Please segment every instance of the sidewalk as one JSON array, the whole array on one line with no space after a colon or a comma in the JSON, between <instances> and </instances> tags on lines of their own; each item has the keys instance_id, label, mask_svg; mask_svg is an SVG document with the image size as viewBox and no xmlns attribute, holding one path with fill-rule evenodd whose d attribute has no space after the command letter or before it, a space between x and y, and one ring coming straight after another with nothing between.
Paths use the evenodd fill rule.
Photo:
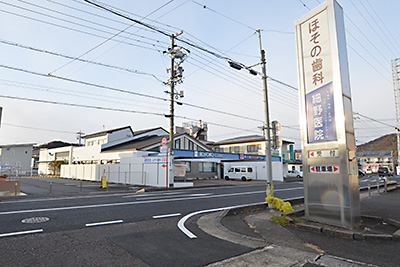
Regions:
<instances>
[{"instance_id":1,"label":"sidewalk","mask_svg":"<svg viewBox=\"0 0 400 267\"><path fill-rule=\"evenodd\" d=\"M223 266L398 266L400 261L399 249L400 245L400 188L387 193L372 191L370 197L367 191L361 194L361 212L363 229L349 230L317 223L310 223L301 216L295 218L300 221L284 227L269 221L274 216L281 216L280 212L270 210L256 211L233 210L205 215L197 221L201 229L219 238L256 249L249 253L209 265L210 267ZM295 205L295 210L299 211L304 210L303 205Z\"/></svg>"}]
</instances>

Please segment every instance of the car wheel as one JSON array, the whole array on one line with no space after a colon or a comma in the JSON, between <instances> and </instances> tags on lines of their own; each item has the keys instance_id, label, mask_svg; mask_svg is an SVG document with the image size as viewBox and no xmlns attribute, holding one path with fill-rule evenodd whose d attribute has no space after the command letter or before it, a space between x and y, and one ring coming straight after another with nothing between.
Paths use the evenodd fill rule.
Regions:
<instances>
[{"instance_id":1,"label":"car wheel","mask_svg":"<svg viewBox=\"0 0 400 267\"><path fill-rule=\"evenodd\" d=\"M299 175L297 175L297 178L301 178L301 176Z\"/></svg>"},{"instance_id":2,"label":"car wheel","mask_svg":"<svg viewBox=\"0 0 400 267\"><path fill-rule=\"evenodd\" d=\"M243 181L246 181L247 180L245 176L241 177L242 182Z\"/></svg>"},{"instance_id":3,"label":"car wheel","mask_svg":"<svg viewBox=\"0 0 400 267\"><path fill-rule=\"evenodd\" d=\"M225 180L229 180L229 176L225 176Z\"/></svg>"}]
</instances>

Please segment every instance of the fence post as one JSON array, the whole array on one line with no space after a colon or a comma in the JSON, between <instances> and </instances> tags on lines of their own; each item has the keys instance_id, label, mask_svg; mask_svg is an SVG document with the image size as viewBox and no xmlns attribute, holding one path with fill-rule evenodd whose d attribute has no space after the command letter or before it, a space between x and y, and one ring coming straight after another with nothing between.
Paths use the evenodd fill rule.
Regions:
<instances>
[{"instance_id":1,"label":"fence post","mask_svg":"<svg viewBox=\"0 0 400 267\"><path fill-rule=\"evenodd\" d=\"M131 163L129 163L129 185L131 182Z\"/></svg>"},{"instance_id":2,"label":"fence post","mask_svg":"<svg viewBox=\"0 0 400 267\"><path fill-rule=\"evenodd\" d=\"M118 166L118 183L120 183L120 166Z\"/></svg>"}]
</instances>

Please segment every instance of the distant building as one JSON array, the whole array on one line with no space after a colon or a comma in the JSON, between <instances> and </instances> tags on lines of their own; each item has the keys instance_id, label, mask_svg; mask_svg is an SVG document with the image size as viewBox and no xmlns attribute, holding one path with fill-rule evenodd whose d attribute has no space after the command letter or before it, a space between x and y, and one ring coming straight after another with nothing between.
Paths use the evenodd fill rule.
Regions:
<instances>
[{"instance_id":1,"label":"distant building","mask_svg":"<svg viewBox=\"0 0 400 267\"><path fill-rule=\"evenodd\" d=\"M247 136L242 136L219 141L213 143L213 148L215 152L230 153L234 153L256 155L265 155L266 147L266 142L264 137L260 135L251 135ZM293 146L294 142L283 140L280 148L272 151L272 156L275 156L275 159L279 158L280 163L278 166L274 160L273 169L273 179L279 181L283 181L283 177L287 175L289 167L288 163L289 164L294 163L294 155ZM263 177L259 179L266 179Z\"/></svg>"},{"instance_id":2,"label":"distant building","mask_svg":"<svg viewBox=\"0 0 400 267\"><path fill-rule=\"evenodd\" d=\"M175 133L177 134L182 133L186 133L191 136L192 136L196 139L202 141L207 141L208 139L208 130L207 123L205 123L200 120L198 124L193 122L194 123L183 123L182 126L175 126Z\"/></svg>"},{"instance_id":3,"label":"distant building","mask_svg":"<svg viewBox=\"0 0 400 267\"><path fill-rule=\"evenodd\" d=\"M380 166L384 167L389 167L390 171L394 171L394 163L393 152L391 151L364 151L362 152L357 152L357 160L362 169L365 170L368 168L371 168L372 172L377 173Z\"/></svg>"},{"instance_id":4,"label":"distant building","mask_svg":"<svg viewBox=\"0 0 400 267\"><path fill-rule=\"evenodd\" d=\"M8 171L12 169L14 171L18 170L19 174L26 174L31 172L32 162L32 157L33 143L26 144L20 144L4 145L0 145L0 160L1 172Z\"/></svg>"}]
</instances>

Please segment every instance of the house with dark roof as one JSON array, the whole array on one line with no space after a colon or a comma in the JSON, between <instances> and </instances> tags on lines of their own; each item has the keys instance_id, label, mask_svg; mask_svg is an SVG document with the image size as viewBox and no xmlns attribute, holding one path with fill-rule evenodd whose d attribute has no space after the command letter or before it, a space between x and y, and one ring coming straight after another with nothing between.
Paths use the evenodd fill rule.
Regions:
<instances>
[{"instance_id":1,"label":"house with dark roof","mask_svg":"<svg viewBox=\"0 0 400 267\"><path fill-rule=\"evenodd\" d=\"M165 138L169 140L169 132L161 127L135 131L129 126L93 133L83 136L85 140L85 146L77 147L70 146L51 149L43 148L40 153L39 166L39 174L44 175L50 174L55 170L49 170L49 164L52 162L58 162L62 164L57 172L61 177L99 181L102 176L107 176L109 182L136 184L159 186L166 180L161 178L165 174L165 168L162 163L162 158L166 156L165 151L162 155L161 140ZM211 148L187 133L174 134L174 144L176 149L187 150L211 151ZM216 176L215 169L208 169L200 174L195 171L197 165L201 165L201 163L184 163L180 162L181 168L186 169L189 177ZM160 158L159 164L153 165L144 164L145 158L151 156Z\"/></svg>"}]
</instances>

